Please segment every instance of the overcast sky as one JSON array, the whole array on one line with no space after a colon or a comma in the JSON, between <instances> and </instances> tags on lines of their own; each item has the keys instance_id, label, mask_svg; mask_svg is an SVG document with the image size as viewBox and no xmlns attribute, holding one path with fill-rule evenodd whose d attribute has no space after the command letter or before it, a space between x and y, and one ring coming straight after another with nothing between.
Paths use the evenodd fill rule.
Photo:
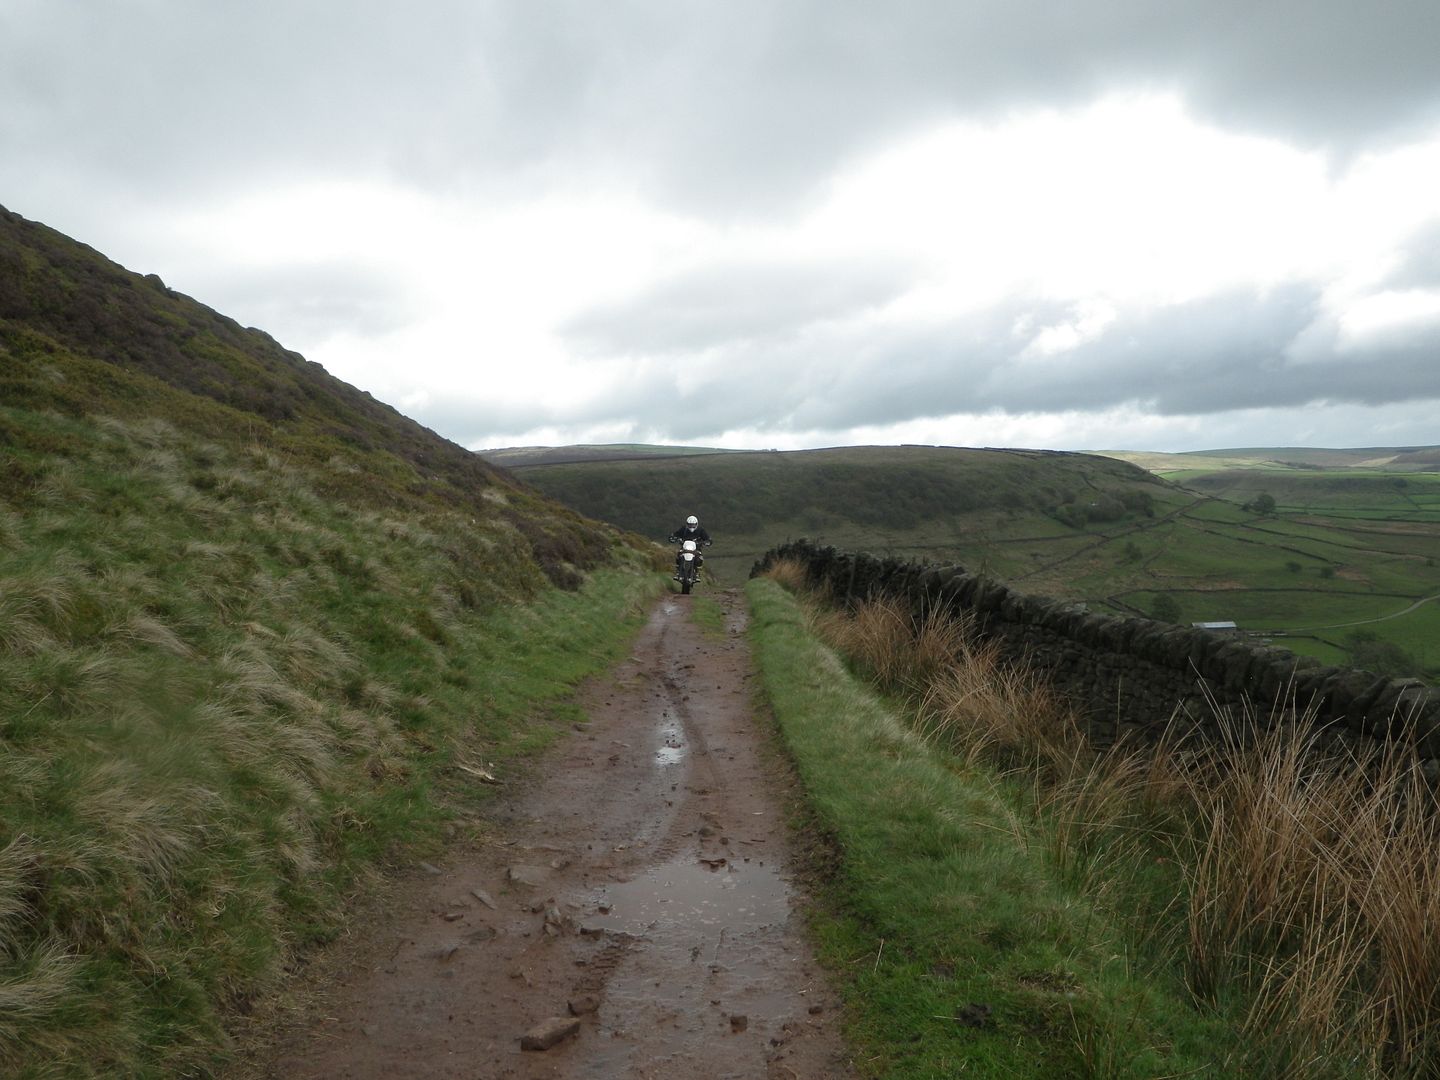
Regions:
<instances>
[{"instance_id":1,"label":"overcast sky","mask_svg":"<svg viewBox=\"0 0 1440 1080\"><path fill-rule=\"evenodd\" d=\"M465 446L634 441L791 448L865 442L1156 450L1283 445L1360 446L1440 444L1440 4L1433 0L705 0L0 0L0 205L50 225L277 339Z\"/></svg>"}]
</instances>

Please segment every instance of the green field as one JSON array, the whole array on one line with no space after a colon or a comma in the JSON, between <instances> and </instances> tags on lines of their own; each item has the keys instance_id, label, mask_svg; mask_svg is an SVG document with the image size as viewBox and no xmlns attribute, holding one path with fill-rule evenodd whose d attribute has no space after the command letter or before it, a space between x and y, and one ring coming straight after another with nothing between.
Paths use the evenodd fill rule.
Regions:
<instances>
[{"instance_id":1,"label":"green field","mask_svg":"<svg viewBox=\"0 0 1440 1080\"><path fill-rule=\"evenodd\" d=\"M1406 674L1440 675L1440 621L1436 603L1420 603L1440 594L1440 476L1431 451L1229 451L1208 455L1133 455L1149 469L1110 456L932 447L857 447L834 450L540 465L516 468L516 476L582 512L660 540L688 513L696 513L717 540L707 563L721 582L738 583L758 556L775 544L803 536L840 547L965 567L1006 580L1026 591L1084 602L1096 611L1167 616L1182 622L1234 620L1241 630L1333 663L1349 662L1347 638L1360 629L1408 653ZM1273 501L1273 510L1254 507L1263 495Z\"/></svg>"}]
</instances>

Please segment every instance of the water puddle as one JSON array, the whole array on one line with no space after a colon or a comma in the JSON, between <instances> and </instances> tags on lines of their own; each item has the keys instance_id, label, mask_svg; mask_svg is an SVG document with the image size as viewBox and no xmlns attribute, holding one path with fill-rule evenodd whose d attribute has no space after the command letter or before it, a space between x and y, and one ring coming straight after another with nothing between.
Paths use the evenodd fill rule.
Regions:
<instances>
[{"instance_id":1,"label":"water puddle","mask_svg":"<svg viewBox=\"0 0 1440 1080\"><path fill-rule=\"evenodd\" d=\"M657 765L663 767L679 764L684 758L688 750L682 726L667 709L662 718L662 724L659 730L661 745L655 752L654 760Z\"/></svg>"},{"instance_id":2,"label":"water puddle","mask_svg":"<svg viewBox=\"0 0 1440 1080\"><path fill-rule=\"evenodd\" d=\"M785 922L789 914L789 888L774 870L757 864L727 865L715 868L697 861L672 863L654 869L632 881L607 886L597 897L601 913L585 920L601 929L636 934L676 926L699 929L709 927L742 927L749 930Z\"/></svg>"}]
</instances>

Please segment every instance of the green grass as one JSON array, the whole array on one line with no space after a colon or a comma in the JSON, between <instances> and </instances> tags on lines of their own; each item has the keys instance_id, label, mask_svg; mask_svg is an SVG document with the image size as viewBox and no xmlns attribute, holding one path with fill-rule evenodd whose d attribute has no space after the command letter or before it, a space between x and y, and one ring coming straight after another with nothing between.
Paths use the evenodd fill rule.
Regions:
<instances>
[{"instance_id":1,"label":"green grass","mask_svg":"<svg viewBox=\"0 0 1440 1080\"><path fill-rule=\"evenodd\" d=\"M797 602L770 580L750 583L751 633L768 700L801 777L817 826L830 838L832 878L815 926L824 958L844 983L857 1057L867 1075L903 1078L978 1076L1054 1077L1059 1076L1149 1077L1202 1074L1227 1056L1227 1029L1193 1009L1176 975L1137 965L1127 933L1057 869L1042 839L1029 828L1021 794L987 771L963 765L909 730L887 704L855 681L833 652L815 639Z\"/></svg>"},{"instance_id":2,"label":"green grass","mask_svg":"<svg viewBox=\"0 0 1440 1080\"><path fill-rule=\"evenodd\" d=\"M107 421L4 410L31 474L19 511L0 501L0 1016L0 1073L22 1079L203 1074L223 1047L226 1016L275 984L298 950L334 935L343 924L347 896L388 861L434 848L444 826L480 827L477 814L492 790L467 769L509 774L578 718L567 699L574 682L618 658L660 582L649 555L615 545L608 567L567 568L578 588L557 590L512 518L457 509L368 508L318 495L314 470L259 447L217 442L156 421Z\"/></svg>"},{"instance_id":3,"label":"green grass","mask_svg":"<svg viewBox=\"0 0 1440 1080\"><path fill-rule=\"evenodd\" d=\"M725 609L716 601L707 596L692 594L689 601L690 605L691 618L707 635L724 637L726 633Z\"/></svg>"},{"instance_id":4,"label":"green grass","mask_svg":"<svg viewBox=\"0 0 1440 1080\"><path fill-rule=\"evenodd\" d=\"M53 230L0 209L0 452L0 498L21 509L43 482L53 456L72 458L86 454L83 433L55 421L108 417L134 425L156 419L215 444L256 449L305 474L316 497L358 508L418 511L467 509L477 520L504 516L528 545L541 570L562 588L577 583L571 571L606 562L608 539L580 518L538 498L504 472L294 354L258 329L248 329L163 285L157 277L141 278ZM193 480L218 483L200 463Z\"/></svg>"},{"instance_id":5,"label":"green grass","mask_svg":"<svg viewBox=\"0 0 1440 1080\"><path fill-rule=\"evenodd\" d=\"M1440 671L1440 606L1432 601L1405 615L1381 622L1368 623L1363 626L1318 630L1306 635L1291 635L1274 640L1296 652L1315 657L1326 664L1345 665L1351 660L1347 639L1357 631L1363 630L1401 649L1413 660L1416 670L1394 673L1410 675Z\"/></svg>"}]
</instances>

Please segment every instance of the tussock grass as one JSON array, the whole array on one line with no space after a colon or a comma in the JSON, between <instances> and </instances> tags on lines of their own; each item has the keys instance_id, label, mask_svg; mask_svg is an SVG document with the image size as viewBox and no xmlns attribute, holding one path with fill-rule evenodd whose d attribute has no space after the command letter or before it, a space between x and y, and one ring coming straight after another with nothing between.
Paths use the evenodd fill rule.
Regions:
<instances>
[{"instance_id":1,"label":"tussock grass","mask_svg":"<svg viewBox=\"0 0 1440 1080\"><path fill-rule=\"evenodd\" d=\"M797 558L777 559L772 563L765 576L793 594L804 595L808 590L808 569L806 564Z\"/></svg>"},{"instance_id":2,"label":"tussock grass","mask_svg":"<svg viewBox=\"0 0 1440 1080\"><path fill-rule=\"evenodd\" d=\"M1084 736L1075 718L1027 667L1002 665L995 649L975 644L960 622L950 624L959 641L947 665L934 665L925 676L916 719L923 733L969 763L984 762L1004 768L1027 768L1056 784L1070 779L1087 759Z\"/></svg>"},{"instance_id":3,"label":"tussock grass","mask_svg":"<svg viewBox=\"0 0 1440 1080\"><path fill-rule=\"evenodd\" d=\"M862 604L852 613L826 612L816 616L816 629L842 652L868 677L888 691L922 693L937 675L948 668L965 644L964 630L960 625L933 612L917 618L895 600L876 600Z\"/></svg>"},{"instance_id":4,"label":"tussock grass","mask_svg":"<svg viewBox=\"0 0 1440 1080\"><path fill-rule=\"evenodd\" d=\"M1251 716L1239 733L1190 764L1188 793L1197 810L1193 857L1183 864L1187 904L1187 974L1197 995L1209 1001L1238 986L1252 997L1246 1028L1269 1055L1324 1063L1313 1075L1333 1075L1335 1062L1348 1062L1349 1075L1426 1076L1440 1068L1440 822L1433 790L1411 755L1396 746L1375 746L1340 755L1320 746L1304 724L1269 724L1259 731ZM1287 1033L1277 1046L1276 1029Z\"/></svg>"},{"instance_id":5,"label":"tussock grass","mask_svg":"<svg viewBox=\"0 0 1440 1080\"><path fill-rule=\"evenodd\" d=\"M434 847L445 829L473 828L489 792L452 767L456 760L483 760L501 771L563 730L570 686L622 649L643 600L659 588L644 554L615 549L615 569L591 571L582 589L558 593L511 523L438 508L408 513L336 505L312 491L310 475L269 452L215 444L161 422L89 422L19 413L32 440L52 426L74 453L45 457L42 480L24 491L25 515L0 514L0 1076L27 1078L204 1075L224 1050L226 1022L280 979L300 948L332 937L343 925L346 897L392 860Z\"/></svg>"},{"instance_id":6,"label":"tussock grass","mask_svg":"<svg viewBox=\"0 0 1440 1080\"><path fill-rule=\"evenodd\" d=\"M1191 1008L1182 983L1144 978L1127 961L1125 939L1098 905L1055 872L1045 845L1000 771L971 766L949 753L935 732L924 733L902 720L909 698L883 698L854 678L836 653L814 637L809 616L775 583L759 579L750 584L753 636L768 698L832 854L826 911L815 924L823 953L847 987L859 1062L867 1075L892 1077L1005 1076L1036 1077L1079 1076L1142 1077L1197 1075L1224 1065L1227 1049L1224 1029Z\"/></svg>"},{"instance_id":7,"label":"tussock grass","mask_svg":"<svg viewBox=\"0 0 1440 1080\"><path fill-rule=\"evenodd\" d=\"M1213 737L1094 752L1078 722L1024 666L1008 666L962 632L948 665L935 672L927 660L908 675L897 658L917 654L922 628L883 602L849 616L813 615L859 670L887 688L904 690L913 728L964 771L985 770L1010 791L1020 836L1046 852L1060 880L1081 891L1107 923L1120 929L1129 967L1189 995L1195 1015L1220 1017L1234 1032L1234 1046L1222 1058L1231 1074L1270 1077L1422 1077L1440 1073L1440 811L1433 788L1404 740L1340 751L1303 716L1216 715ZM1077 1032L1087 1059L1104 1059L1095 1039L1124 1041L1119 1032Z\"/></svg>"}]
</instances>

